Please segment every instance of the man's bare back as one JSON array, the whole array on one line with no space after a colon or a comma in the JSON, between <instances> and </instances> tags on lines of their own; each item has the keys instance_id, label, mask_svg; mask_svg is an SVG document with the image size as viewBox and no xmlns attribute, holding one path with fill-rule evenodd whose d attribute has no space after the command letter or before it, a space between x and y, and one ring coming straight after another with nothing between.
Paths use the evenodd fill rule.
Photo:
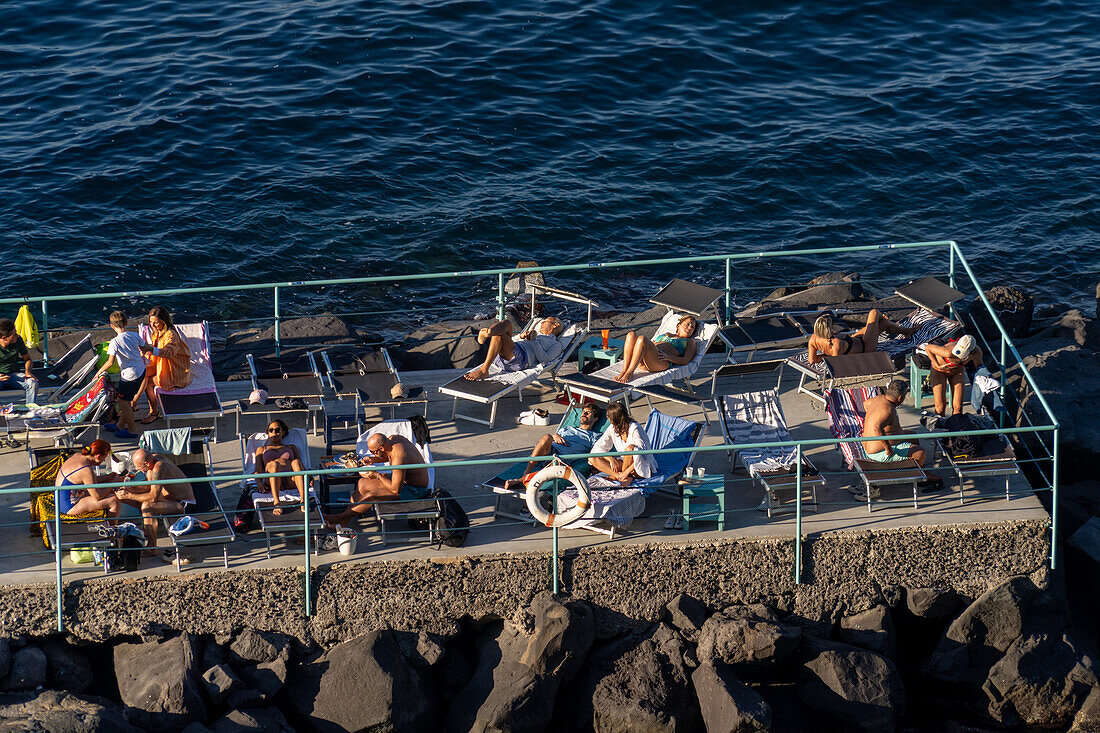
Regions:
<instances>
[{"instance_id":1,"label":"man's bare back","mask_svg":"<svg viewBox=\"0 0 1100 733\"><path fill-rule=\"evenodd\" d=\"M896 410L897 405L884 395L879 395L864 402L865 416L863 436L868 437L900 435L902 432ZM866 453L876 453L887 449L887 442L897 444L897 440L886 441L880 440L876 441L868 441L863 444Z\"/></svg>"}]
</instances>

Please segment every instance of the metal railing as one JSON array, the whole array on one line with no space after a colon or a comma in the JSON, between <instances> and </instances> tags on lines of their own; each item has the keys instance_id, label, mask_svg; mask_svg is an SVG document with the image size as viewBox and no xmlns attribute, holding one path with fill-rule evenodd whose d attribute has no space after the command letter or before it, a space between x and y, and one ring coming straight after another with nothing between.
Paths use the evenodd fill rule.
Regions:
<instances>
[{"instance_id":1,"label":"metal railing","mask_svg":"<svg viewBox=\"0 0 1100 733\"><path fill-rule=\"evenodd\" d=\"M1000 371L1003 395L1008 369L1017 370L1039 401L1046 423L1039 424L1023 413L1022 417L1029 425L970 431L907 434L907 440L938 439L957 436L1034 435L1045 449L1042 435L1050 432L1053 443L1045 455L1031 455L1027 460L1039 466L1050 465L1048 485L1038 489L1052 491L1050 567L1057 565L1057 540L1059 453L1058 449L1059 423L992 306L986 298L969 263L954 241L745 253L554 266L306 281L144 291L0 299L0 303L23 303L33 299L41 302L43 313L43 333L48 333L48 305L52 302L261 290L273 291L275 340L279 345L280 290L331 285L372 284L496 276L498 317L505 315L505 275L709 263L724 265L726 315L732 314L732 270L734 263L768 258L916 249L947 250L949 285L958 286L960 267L987 311L1000 339L1000 359L996 365ZM652 455L714 452L766 448L795 448L796 454L795 510L792 577L795 583L802 583L803 505L802 452L817 446L875 440L879 438L831 438L826 438L643 451ZM304 615L312 615L311 541L310 510L308 499L303 509L304 571ZM518 460L544 462L556 459L552 456L529 458L484 458L409 465L411 469L430 465L438 471L459 467L513 464ZM53 550L57 591L58 630L64 628L60 514L54 509L55 546ZM553 592L559 591L559 557L558 528L553 528L549 579ZM347 475L346 467L264 475L283 477L306 476L310 481L325 475ZM193 478L156 481L96 484L100 488L129 487L193 482ZM241 482L256 478L253 474L212 474L209 480L217 482ZM68 488L28 488L0 489L0 494L55 492ZM568 455L557 457L564 460L623 455L613 452L600 454ZM993 346L985 334L980 335L987 347ZM366 465L362 471L378 470Z\"/></svg>"}]
</instances>

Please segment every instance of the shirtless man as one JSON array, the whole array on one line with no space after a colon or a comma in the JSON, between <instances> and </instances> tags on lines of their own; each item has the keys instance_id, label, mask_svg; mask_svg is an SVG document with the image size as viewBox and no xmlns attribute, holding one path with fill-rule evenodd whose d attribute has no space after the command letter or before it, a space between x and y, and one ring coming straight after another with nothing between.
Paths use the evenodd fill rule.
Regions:
<instances>
[{"instance_id":1,"label":"shirtless man","mask_svg":"<svg viewBox=\"0 0 1100 733\"><path fill-rule=\"evenodd\" d=\"M152 556L156 554L158 517L165 515L174 515L181 516L185 514L185 502L194 504L195 497L191 483L158 484L137 487L133 490L120 489L115 493L119 500L141 509L147 543L143 556ZM163 455L151 453L140 447L132 454L131 461L136 469L144 473L146 480L151 481L187 478L180 468Z\"/></svg>"},{"instance_id":2,"label":"shirtless man","mask_svg":"<svg viewBox=\"0 0 1100 733\"><path fill-rule=\"evenodd\" d=\"M977 368L982 366L984 356L971 335L964 335L943 345L927 344L925 348L931 364L929 379L933 394L936 413L942 417L946 413L946 388L949 383L951 387L952 415L963 413L963 385L965 368L969 366Z\"/></svg>"},{"instance_id":3,"label":"shirtless man","mask_svg":"<svg viewBox=\"0 0 1100 733\"><path fill-rule=\"evenodd\" d=\"M539 322L536 330L529 330L519 335L519 341L513 340L513 326L509 320L496 321L492 326L480 329L477 339L479 344L489 343L487 354L483 365L465 375L466 379L473 381L484 379L488 375L490 367L498 356L505 371L520 371L540 363L546 363L560 356L563 348L558 338L563 330L562 324L556 317L546 317Z\"/></svg>"},{"instance_id":4,"label":"shirtless man","mask_svg":"<svg viewBox=\"0 0 1100 733\"><path fill-rule=\"evenodd\" d=\"M366 445L372 455L358 465L388 463L391 470L363 472L352 495L351 506L341 514L325 516L325 521L328 526L344 525L354 518L369 511L373 502L399 500L408 501L424 499L429 495L429 475L426 467L406 469L401 466L425 462L417 447L407 439L399 435L386 436L379 433L370 436Z\"/></svg>"},{"instance_id":5,"label":"shirtless man","mask_svg":"<svg viewBox=\"0 0 1100 733\"><path fill-rule=\"evenodd\" d=\"M896 379L891 381L883 393L869 400L864 403L865 417L863 437L884 437L880 440L869 441L862 443L868 459L882 463L898 462L911 458L922 468L926 459L926 453L919 445L912 442L886 438L886 436L899 436L903 434L896 411L898 406L903 402L909 390L908 384L904 380Z\"/></svg>"}]
</instances>

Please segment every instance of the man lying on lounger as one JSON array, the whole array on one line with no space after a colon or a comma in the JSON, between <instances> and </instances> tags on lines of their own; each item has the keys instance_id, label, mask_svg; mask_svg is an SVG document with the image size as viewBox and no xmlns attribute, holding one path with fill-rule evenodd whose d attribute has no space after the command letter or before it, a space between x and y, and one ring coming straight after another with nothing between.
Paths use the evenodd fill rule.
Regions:
<instances>
[{"instance_id":1,"label":"man lying on lounger","mask_svg":"<svg viewBox=\"0 0 1100 733\"><path fill-rule=\"evenodd\" d=\"M579 425L561 427L557 432L545 434L537 443L531 454L531 458L550 455L563 455L587 453L591 451L592 447L601 436L594 428L602 419L601 410L592 403L581 408ZM505 481L505 489L518 490L525 486L527 479L535 472L548 464L544 462L530 461L525 468L523 478Z\"/></svg>"},{"instance_id":2,"label":"man lying on lounger","mask_svg":"<svg viewBox=\"0 0 1100 733\"><path fill-rule=\"evenodd\" d=\"M400 435L386 436L377 432L368 439L367 446L371 456L359 464L364 465L387 463L390 470L363 472L352 495L350 507L340 514L325 516L325 523L329 526L344 525L352 519L369 511L374 501L408 501L425 499L430 494L428 469L424 467L407 469L401 467L405 465L423 463L423 457L415 445Z\"/></svg>"},{"instance_id":3,"label":"man lying on lounger","mask_svg":"<svg viewBox=\"0 0 1100 733\"><path fill-rule=\"evenodd\" d=\"M474 381L485 378L494 362L499 359L499 366L505 371L520 371L541 363L547 363L559 357L563 348L559 338L563 329L561 322L555 317L548 317L539 322L537 330L529 330L519 335L519 340L513 340L513 324L507 320L498 321L489 327L480 329L477 338L480 345L488 342L488 350L483 365L465 375L466 379Z\"/></svg>"},{"instance_id":4,"label":"man lying on lounger","mask_svg":"<svg viewBox=\"0 0 1100 733\"><path fill-rule=\"evenodd\" d=\"M152 556L156 554L158 517L163 515L180 516L185 515L185 504L195 504L195 497L191 483L158 484L136 487L132 490L118 489L115 495L123 502L139 508L142 514L147 547L142 556ZM165 456L140 448L132 454L131 461L135 469L143 473L147 481L187 478L180 468Z\"/></svg>"}]
</instances>

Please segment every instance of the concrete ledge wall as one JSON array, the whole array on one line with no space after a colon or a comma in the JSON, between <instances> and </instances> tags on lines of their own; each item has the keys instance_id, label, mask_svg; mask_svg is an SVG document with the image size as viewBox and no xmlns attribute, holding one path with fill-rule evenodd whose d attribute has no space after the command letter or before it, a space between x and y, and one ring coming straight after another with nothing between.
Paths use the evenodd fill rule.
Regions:
<instances>
[{"instance_id":1,"label":"concrete ledge wall","mask_svg":"<svg viewBox=\"0 0 1100 733\"><path fill-rule=\"evenodd\" d=\"M689 593L715 609L735 602L761 602L814 619L832 619L894 598L901 587L943 586L972 598L1011 575L1028 575L1045 585L1049 560L1049 530L1045 521L923 527L824 534L805 542L803 584L795 585L792 577L793 543L790 538L741 539L677 544L618 545L566 553L562 565L562 589L595 606L602 636L639 621L656 621L664 604L679 593ZM66 631L77 637L103 641L115 636L154 634L167 629L224 635L242 627L282 632L306 641L330 644L383 628L452 632L463 618L511 617L549 584L549 556L547 552L337 565L314 573L315 616L303 617L303 572L293 568L255 571L195 571L145 578L90 578L64 586ZM52 584L0 588L0 632L3 636L51 634L56 627L55 588Z\"/></svg>"}]
</instances>

